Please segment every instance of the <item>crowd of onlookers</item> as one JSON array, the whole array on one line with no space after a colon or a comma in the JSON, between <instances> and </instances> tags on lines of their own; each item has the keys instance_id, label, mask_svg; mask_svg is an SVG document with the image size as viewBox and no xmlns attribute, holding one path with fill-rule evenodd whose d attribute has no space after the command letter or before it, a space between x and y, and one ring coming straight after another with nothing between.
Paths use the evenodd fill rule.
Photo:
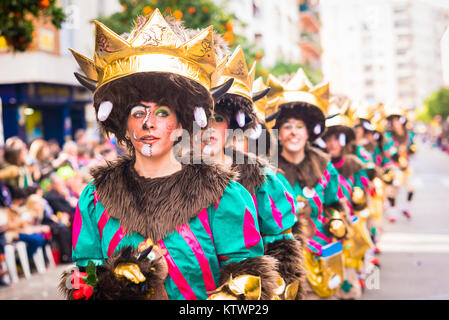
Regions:
<instances>
[{"instance_id":1,"label":"crowd of onlookers","mask_svg":"<svg viewBox=\"0 0 449 320\"><path fill-rule=\"evenodd\" d=\"M18 137L9 137L0 149L0 284L5 285L4 277L8 272L3 262L5 245L20 241L26 243L27 253L32 268L32 258L38 248L43 246L50 245L53 260L57 263L71 263L72 235L71 227L78 199L85 186L91 181L90 168L100 164L106 160L116 159L118 150L111 141L103 138L95 139L90 139L85 130L81 129L75 133L75 140L65 142L61 149L57 141L37 139L27 144Z\"/></svg>"}]
</instances>

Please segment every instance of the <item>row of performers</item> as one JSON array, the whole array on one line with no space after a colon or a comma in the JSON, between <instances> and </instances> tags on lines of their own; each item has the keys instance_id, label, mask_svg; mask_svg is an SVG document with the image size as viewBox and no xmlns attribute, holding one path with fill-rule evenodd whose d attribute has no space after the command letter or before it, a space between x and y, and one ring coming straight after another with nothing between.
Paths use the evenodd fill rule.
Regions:
<instances>
[{"instance_id":1,"label":"row of performers","mask_svg":"<svg viewBox=\"0 0 449 320\"><path fill-rule=\"evenodd\" d=\"M375 246L365 224L382 214L383 181L370 174L366 165L348 150L354 139L352 128L339 125L326 127L326 122L345 118L341 104L329 102L328 84L313 86L301 70L284 82L270 76L264 85L262 79L254 80L255 66L248 70L243 52L239 47L231 54L225 43L210 27L200 31L185 29L180 22L163 16L156 9L151 16L139 18L130 34L120 36L96 21L95 57L91 59L72 51L84 75L75 73L81 84L93 91L95 108L100 128L107 134L111 134L130 151L116 161L92 170L93 178L80 197L73 224L73 258L77 266L62 275L60 288L68 299L251 299L357 298L361 295L360 277L366 252ZM252 140L260 141L269 132L278 139L268 139L270 154L264 156L247 152ZM246 133L243 145L230 144L229 129L240 129ZM328 145L328 154L313 145L321 136ZM330 104L340 108L338 115L327 118ZM273 155L278 161L278 166L272 166Z\"/></svg>"}]
</instances>

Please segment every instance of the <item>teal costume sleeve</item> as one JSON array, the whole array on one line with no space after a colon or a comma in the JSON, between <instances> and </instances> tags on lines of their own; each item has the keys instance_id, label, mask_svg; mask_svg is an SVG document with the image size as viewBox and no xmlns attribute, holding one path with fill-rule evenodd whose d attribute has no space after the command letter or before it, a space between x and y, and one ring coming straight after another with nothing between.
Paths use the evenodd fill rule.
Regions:
<instances>
[{"instance_id":1,"label":"teal costume sleeve","mask_svg":"<svg viewBox=\"0 0 449 320\"><path fill-rule=\"evenodd\" d=\"M99 230L97 226L97 220L94 202L94 192L95 188L92 181L86 186L81 195L76 209L73 226L72 249L72 259L76 264L78 266L83 267L87 266L88 261L92 261L97 265L102 265L105 258L102 253Z\"/></svg>"},{"instance_id":2,"label":"teal costume sleeve","mask_svg":"<svg viewBox=\"0 0 449 320\"><path fill-rule=\"evenodd\" d=\"M248 258L263 256L264 250L262 239L260 232L254 201L248 191L241 185L235 181L231 181L225 190L211 218L211 230L213 235L216 251L220 261L221 266L234 262L239 262Z\"/></svg>"},{"instance_id":3,"label":"teal costume sleeve","mask_svg":"<svg viewBox=\"0 0 449 320\"><path fill-rule=\"evenodd\" d=\"M340 187L339 180L338 176L340 176L338 172L332 164L330 161L326 169L326 171L327 171L329 176L327 184L324 190L324 205L327 206L338 203L339 201L338 191ZM324 179L325 177L326 179L326 172L325 173Z\"/></svg>"},{"instance_id":4,"label":"teal costume sleeve","mask_svg":"<svg viewBox=\"0 0 449 320\"><path fill-rule=\"evenodd\" d=\"M283 239L293 239L293 234L290 232L282 234L293 226L297 220L295 215L296 201L295 197L289 192L283 184L276 176L272 170L265 168L265 181L261 186L256 189L255 194L257 202L257 211L259 219L261 235L262 234L264 243L269 243Z\"/></svg>"}]
</instances>

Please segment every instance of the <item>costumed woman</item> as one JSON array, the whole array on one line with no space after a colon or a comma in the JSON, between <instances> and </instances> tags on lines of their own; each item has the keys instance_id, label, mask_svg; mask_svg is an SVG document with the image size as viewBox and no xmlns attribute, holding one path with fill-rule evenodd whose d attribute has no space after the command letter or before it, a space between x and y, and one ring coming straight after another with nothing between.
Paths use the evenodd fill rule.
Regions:
<instances>
[{"instance_id":1,"label":"costumed woman","mask_svg":"<svg viewBox=\"0 0 449 320\"><path fill-rule=\"evenodd\" d=\"M369 179L365 169L365 165L353 152L355 136L352 126L352 121L345 113L349 105L349 101L341 98L333 100L329 112L330 117L326 121L326 131L323 137L326 144L327 151L334 166L340 174L339 179L341 190L345 198L347 205L350 209L348 233L343 241L343 248L345 268L344 280L340 289L336 292L336 296L341 299L359 299L362 294L362 287L360 281L363 278L361 273L366 251L373 246L368 230L366 228L363 217L368 216L370 212L367 203L369 190L367 187L369 183Z\"/></svg>"},{"instance_id":2,"label":"costumed woman","mask_svg":"<svg viewBox=\"0 0 449 320\"><path fill-rule=\"evenodd\" d=\"M275 298L295 299L299 290L298 298L302 297L303 287L302 252L301 243L295 239L292 233L292 228L297 221L294 197L289 193L283 183L279 181L267 160L250 153L233 149L231 144L234 138L240 139L246 133L253 141L263 134L254 109L253 103L266 95L269 89L252 93L255 71L255 64L248 70L243 51L239 45L228 60L221 75L219 84L226 83L229 79L235 78L231 88L220 98L216 102L214 110L214 116L201 133L201 140L202 152L212 157L217 161L237 172L239 177L237 181L246 188L253 198L255 204L266 255L276 258L279 263L278 271L280 284Z\"/></svg>"},{"instance_id":3,"label":"costumed woman","mask_svg":"<svg viewBox=\"0 0 449 320\"><path fill-rule=\"evenodd\" d=\"M298 202L299 214L304 216L305 225L304 266L306 270L306 299L331 298L343 282L343 259L341 239L346 235L346 228L344 220L344 209L339 197L339 188L338 173L330 161L330 157L322 151L310 146L310 142L315 140L324 133L325 125L325 116L328 105L328 84L319 85L314 88L300 68L297 73L287 82L281 82L270 74L266 83L271 89L268 95L268 107L274 107L275 113L267 116L267 127L271 126L271 121L275 121L272 131L277 129L279 156L278 164L279 168L278 176L296 197ZM330 210L330 206L334 206L334 210Z\"/></svg>"},{"instance_id":4,"label":"costumed woman","mask_svg":"<svg viewBox=\"0 0 449 320\"><path fill-rule=\"evenodd\" d=\"M92 171L94 180L85 188L78 203L73 229L73 259L80 270L64 273L60 286L69 299L239 299L271 299L277 284L276 259L264 255L263 241L260 235L256 210L251 196L241 185L234 181L235 175L229 170L213 162L195 158L186 164L174 154L174 146L185 130L192 135L194 123L203 124L210 116L214 98L224 93L232 81L221 87L213 87L218 63L215 57L212 26L186 42L181 31L171 27L156 9L149 18L140 19L126 40L96 21L96 36L95 59L91 60L77 53L72 52L86 76L76 75L85 86L94 90L94 105L101 127L105 132L114 134L118 142L127 144L129 154Z\"/></svg>"},{"instance_id":5,"label":"costumed woman","mask_svg":"<svg viewBox=\"0 0 449 320\"><path fill-rule=\"evenodd\" d=\"M411 217L411 204L414 194L414 187L411 180L412 171L409 167L410 156L416 152L416 146L414 142L415 133L407 129L407 124L408 120L404 109L397 106L392 106L386 110L386 118L388 122L386 131L384 137L384 143L383 147L384 155L384 160L383 165L386 171L384 180L387 184L386 190L387 204L387 217L390 222L395 222L398 216L396 204L396 200L398 191L401 186L405 186L407 193L407 198L405 206L402 210L403 215L409 220Z\"/></svg>"}]
</instances>

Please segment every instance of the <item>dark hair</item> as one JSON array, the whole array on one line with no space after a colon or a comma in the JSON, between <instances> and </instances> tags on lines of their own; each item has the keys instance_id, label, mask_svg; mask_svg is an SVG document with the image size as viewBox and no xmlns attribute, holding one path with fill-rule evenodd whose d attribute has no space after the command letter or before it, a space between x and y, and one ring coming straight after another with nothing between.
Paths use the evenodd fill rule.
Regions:
<instances>
[{"instance_id":1,"label":"dark hair","mask_svg":"<svg viewBox=\"0 0 449 320\"><path fill-rule=\"evenodd\" d=\"M308 131L309 141L313 141L319 137L324 132L325 126L325 118L323 112L317 107L307 103L303 102L294 102L290 103L284 104L279 107L280 113L277 118L273 129L279 129L288 119L292 118L300 120L304 122ZM318 135L313 132L315 127L318 123L321 127L321 131Z\"/></svg>"},{"instance_id":2,"label":"dark hair","mask_svg":"<svg viewBox=\"0 0 449 320\"><path fill-rule=\"evenodd\" d=\"M126 125L128 117L133 106L143 101L149 101L168 106L174 110L178 120L181 124L183 128L191 132L193 131L194 113L194 107L203 107L206 112L206 116L210 116L209 110L213 103L212 99L208 91L201 84L182 76L169 73L152 73L138 73L115 80L106 84L97 90L94 96L94 106L97 113L101 102L106 101L110 101L113 105L112 111L107 119L100 123L100 128L106 135L113 134L117 137L117 142L126 144L129 150L133 150L132 144L126 137Z\"/></svg>"}]
</instances>

